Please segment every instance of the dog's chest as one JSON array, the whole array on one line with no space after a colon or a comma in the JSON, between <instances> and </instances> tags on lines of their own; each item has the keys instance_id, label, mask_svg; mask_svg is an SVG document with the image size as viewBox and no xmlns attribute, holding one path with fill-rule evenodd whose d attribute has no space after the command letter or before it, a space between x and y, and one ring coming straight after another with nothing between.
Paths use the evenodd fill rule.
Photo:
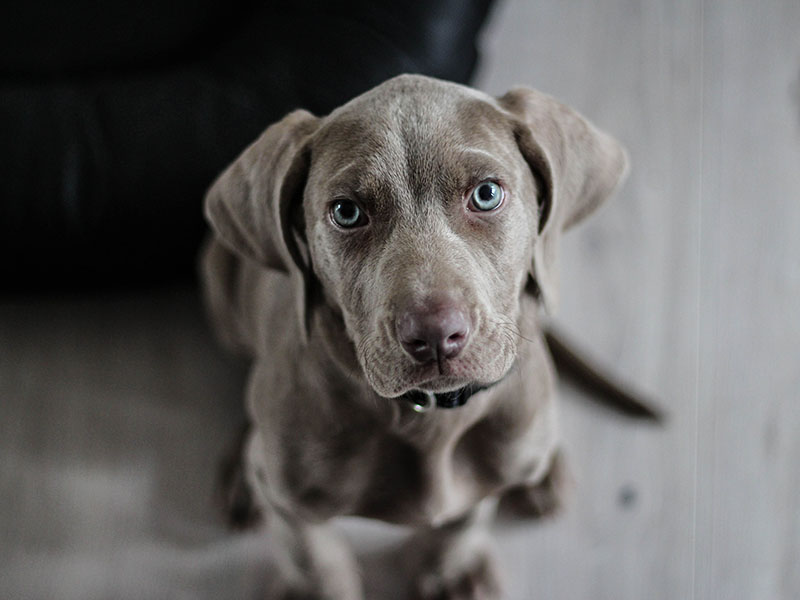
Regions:
<instances>
[{"instance_id":1,"label":"dog's chest","mask_svg":"<svg viewBox=\"0 0 800 600\"><path fill-rule=\"evenodd\" d=\"M494 491L502 483L503 475L494 459L471 456L454 441L431 447L416 447L401 439L387 439L381 444L382 448L372 466L372 476L362 491L355 506L355 514L394 522L416 524L441 523L460 515L482 498Z\"/></svg>"},{"instance_id":2,"label":"dog's chest","mask_svg":"<svg viewBox=\"0 0 800 600\"><path fill-rule=\"evenodd\" d=\"M314 469L293 472L294 499L309 510L323 506L334 514L348 514L376 518L391 522L416 525L442 523L463 513L483 498L506 486L523 481L537 468L537 453L526 441L522 431L506 425L499 416L490 416L471 422L463 422L453 419L452 428L448 429L449 422L428 432L423 429L413 432L372 432L366 435L362 430L359 442L353 443L355 436L348 435L348 448L328 446L322 439L320 451L328 459L317 463Z\"/></svg>"}]
</instances>

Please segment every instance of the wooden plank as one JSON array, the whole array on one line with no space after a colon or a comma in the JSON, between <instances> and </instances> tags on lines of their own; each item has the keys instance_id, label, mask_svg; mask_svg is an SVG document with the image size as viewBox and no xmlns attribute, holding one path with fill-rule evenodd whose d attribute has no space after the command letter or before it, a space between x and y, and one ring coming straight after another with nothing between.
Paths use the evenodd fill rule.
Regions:
<instances>
[{"instance_id":1,"label":"wooden plank","mask_svg":"<svg viewBox=\"0 0 800 600\"><path fill-rule=\"evenodd\" d=\"M798 549L798 474L797 411L791 408L800 394L797 363L800 347L798 232L800 228L797 83L800 5L795 2L737 3L603 3L601 9L580 1L548 6L510 2L487 37L491 54L484 66L483 86L496 93L515 83L528 83L558 95L619 136L632 151L633 177L618 199L571 236L565 249L564 304L560 320L624 372L663 394L674 417L668 431L656 435L599 421L605 418L567 403L566 435L584 472L577 512L547 532L547 551L537 550L542 534L514 548L517 556L535 556L526 570L521 559L514 571L531 573L531 580L515 597L538 591L553 597L632 598L796 598L800 592ZM616 517L608 500L624 479L635 482L647 520Z\"/></svg>"},{"instance_id":2,"label":"wooden plank","mask_svg":"<svg viewBox=\"0 0 800 600\"><path fill-rule=\"evenodd\" d=\"M498 33L487 37L492 52L484 67L483 86L495 93L520 82L541 88L572 105L624 142L632 157L631 178L616 198L565 238L560 322L618 371L660 395L672 416L667 430L659 431L626 422L574 401L575 391L564 389L565 438L578 474L579 488L573 509L562 520L539 531L532 525L510 533L515 561L512 571L513 598L690 598L693 586L694 512L698 322L699 220L702 167L702 49L701 6L692 1L671 3L511 3L499 17Z\"/></svg>"},{"instance_id":3,"label":"wooden plank","mask_svg":"<svg viewBox=\"0 0 800 600\"><path fill-rule=\"evenodd\" d=\"M797 598L800 593L798 542L800 535L800 504L797 493L800 482L796 433L800 428L796 404L800 396L800 278L796 277L800 256L800 141L796 98L792 94L800 66L800 6L795 2L705 4L705 88L703 229L702 354L703 401L709 403L702 415L700 455L706 464L703 482L710 490L698 502L698 522L705 540L705 559L698 571L698 596L713 598Z\"/></svg>"}]
</instances>

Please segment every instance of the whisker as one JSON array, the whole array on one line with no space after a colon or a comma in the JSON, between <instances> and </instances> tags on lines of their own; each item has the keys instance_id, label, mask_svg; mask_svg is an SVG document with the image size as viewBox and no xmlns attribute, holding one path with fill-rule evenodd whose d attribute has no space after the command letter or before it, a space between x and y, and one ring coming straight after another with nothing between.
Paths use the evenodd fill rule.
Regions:
<instances>
[{"instance_id":1,"label":"whisker","mask_svg":"<svg viewBox=\"0 0 800 600\"><path fill-rule=\"evenodd\" d=\"M512 321L505 321L502 320L493 322L494 325L508 333L512 334L518 338L532 343L536 341L522 334L520 330L518 325Z\"/></svg>"}]
</instances>

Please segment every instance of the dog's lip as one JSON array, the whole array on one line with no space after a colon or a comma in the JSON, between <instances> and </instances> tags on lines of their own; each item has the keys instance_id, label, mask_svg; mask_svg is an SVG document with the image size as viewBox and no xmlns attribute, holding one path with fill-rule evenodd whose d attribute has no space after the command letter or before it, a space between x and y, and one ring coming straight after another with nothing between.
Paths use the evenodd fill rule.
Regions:
<instances>
[{"instance_id":1,"label":"dog's lip","mask_svg":"<svg viewBox=\"0 0 800 600\"><path fill-rule=\"evenodd\" d=\"M440 371L440 365L434 361L426 364L418 365L411 377L408 378L408 383L404 391L408 391L415 389L427 392L442 393L455 390L474 381L474 379L463 374L454 374L454 365L449 361L443 362L444 370Z\"/></svg>"},{"instance_id":2,"label":"dog's lip","mask_svg":"<svg viewBox=\"0 0 800 600\"><path fill-rule=\"evenodd\" d=\"M413 390L417 390L428 393L445 393L455 391L468 385L477 384L474 380L469 378L446 375L439 375L432 377L422 378L419 380L411 383L402 390L400 395Z\"/></svg>"},{"instance_id":3,"label":"dog's lip","mask_svg":"<svg viewBox=\"0 0 800 600\"><path fill-rule=\"evenodd\" d=\"M479 383L473 379L458 377L444 377L430 378L413 381L393 390L388 393L384 392L379 394L388 398L398 398L415 391L426 393L441 394L452 392L462 389L467 386L486 385Z\"/></svg>"},{"instance_id":4,"label":"dog's lip","mask_svg":"<svg viewBox=\"0 0 800 600\"><path fill-rule=\"evenodd\" d=\"M452 374L452 368L450 364L445 373L440 373L436 362L429 365L420 365L421 369L414 377L410 377L406 384L400 388L396 395L400 396L413 391L420 391L427 393L441 394L458 391L468 386L490 386L503 378L505 374L497 379L488 381L477 379L466 374Z\"/></svg>"},{"instance_id":5,"label":"dog's lip","mask_svg":"<svg viewBox=\"0 0 800 600\"><path fill-rule=\"evenodd\" d=\"M514 367L516 363L516 358L509 368L504 371L501 376L487 380L482 380L471 377L455 375L439 374L437 370L435 375L431 376L430 370L420 373L417 379L411 381L401 389L397 395L401 396L413 391L420 391L425 393L444 394L460 390L466 387L481 388L486 388L491 387L503 380Z\"/></svg>"}]
</instances>

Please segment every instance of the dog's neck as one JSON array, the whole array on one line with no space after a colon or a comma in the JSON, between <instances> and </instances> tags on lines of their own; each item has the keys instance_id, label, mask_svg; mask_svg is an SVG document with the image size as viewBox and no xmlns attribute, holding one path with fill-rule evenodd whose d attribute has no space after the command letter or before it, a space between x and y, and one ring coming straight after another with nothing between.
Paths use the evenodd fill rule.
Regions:
<instances>
[{"instance_id":1,"label":"dog's neck","mask_svg":"<svg viewBox=\"0 0 800 600\"><path fill-rule=\"evenodd\" d=\"M434 407L447 409L459 407L465 405L471 396L496 384L496 382L488 385L476 384L470 384L459 389L448 392L439 393L427 392L419 390L411 390L399 397L410 403L413 410L420 412L426 412Z\"/></svg>"}]
</instances>

